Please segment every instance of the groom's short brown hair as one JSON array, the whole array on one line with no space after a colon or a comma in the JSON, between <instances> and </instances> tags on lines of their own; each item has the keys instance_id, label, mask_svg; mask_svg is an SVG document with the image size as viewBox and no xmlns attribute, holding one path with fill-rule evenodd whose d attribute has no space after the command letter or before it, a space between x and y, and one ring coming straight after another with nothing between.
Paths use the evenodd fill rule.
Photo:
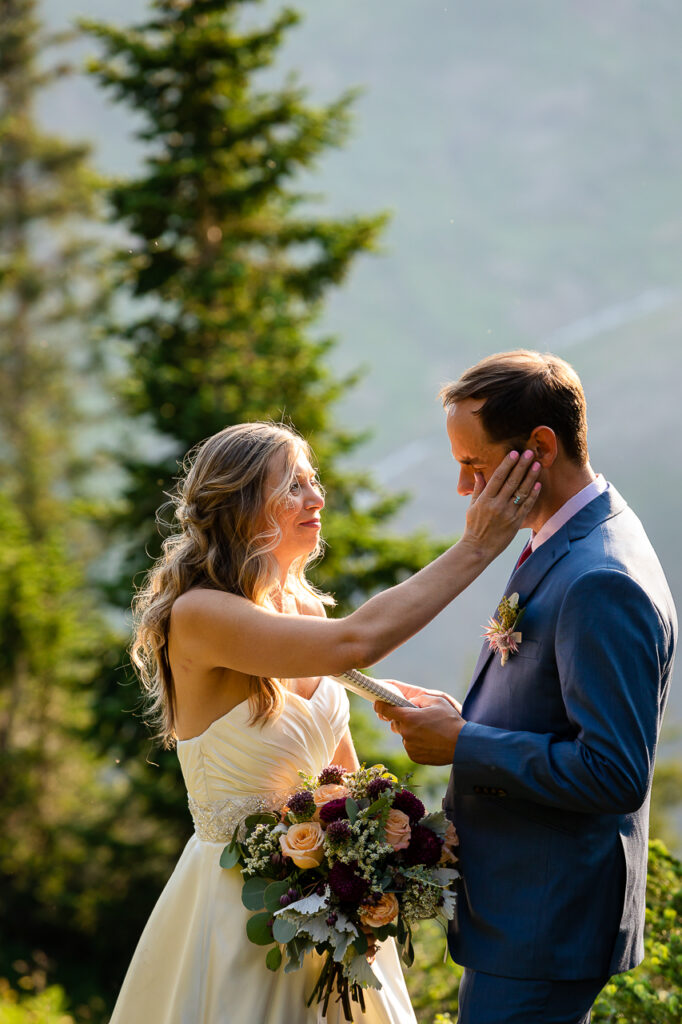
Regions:
<instances>
[{"instance_id":1,"label":"groom's short brown hair","mask_svg":"<svg viewBox=\"0 0 682 1024\"><path fill-rule=\"evenodd\" d=\"M556 356L528 350L516 350L487 357L466 371L457 381L444 385L439 394L446 408L468 398L486 400L478 412L485 431L492 441L500 443L508 442L514 447L524 445L536 427L547 426L554 430L568 457L583 466L588 458L586 408L585 397L578 374L568 363Z\"/></svg>"}]
</instances>

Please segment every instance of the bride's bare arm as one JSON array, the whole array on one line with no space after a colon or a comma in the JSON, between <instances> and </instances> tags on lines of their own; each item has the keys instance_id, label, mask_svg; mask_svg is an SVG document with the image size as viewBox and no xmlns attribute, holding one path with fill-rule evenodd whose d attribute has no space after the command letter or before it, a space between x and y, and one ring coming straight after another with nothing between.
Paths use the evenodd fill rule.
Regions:
<instances>
[{"instance_id":1,"label":"bride's bare arm","mask_svg":"<svg viewBox=\"0 0 682 1024\"><path fill-rule=\"evenodd\" d=\"M347 729L338 746L332 758L332 763L340 765L348 771L355 771L360 767L351 734L350 729Z\"/></svg>"},{"instance_id":2,"label":"bride's bare arm","mask_svg":"<svg viewBox=\"0 0 682 1024\"><path fill-rule=\"evenodd\" d=\"M227 667L246 674L288 678L335 674L351 667L372 665L420 630L473 581L494 558L508 545L537 499L539 464L507 455L483 489L479 481L467 513L466 529L459 542L408 580L377 595L345 618L328 619L310 615L288 615L265 609L235 594L199 588L180 595L173 607L171 628L181 642L184 654L202 668ZM517 492L525 497L515 505L512 499Z\"/></svg>"}]
</instances>

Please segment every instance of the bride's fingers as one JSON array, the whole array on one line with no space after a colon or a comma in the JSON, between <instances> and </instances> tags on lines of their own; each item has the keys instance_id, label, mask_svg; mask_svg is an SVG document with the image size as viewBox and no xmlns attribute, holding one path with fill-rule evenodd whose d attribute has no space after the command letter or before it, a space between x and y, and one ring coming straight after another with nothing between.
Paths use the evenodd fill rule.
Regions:
<instances>
[{"instance_id":1,"label":"bride's fingers","mask_svg":"<svg viewBox=\"0 0 682 1024\"><path fill-rule=\"evenodd\" d=\"M472 504L476 501L484 489L488 497L492 498L498 493L503 485L514 469L518 468L519 458L519 451L511 451L505 457L500 464L494 471L487 482L486 486L477 492L475 487L472 497Z\"/></svg>"},{"instance_id":2,"label":"bride's fingers","mask_svg":"<svg viewBox=\"0 0 682 1024\"><path fill-rule=\"evenodd\" d=\"M485 478L482 473L475 471L474 474L474 478L475 482L471 500L472 502L476 501L486 486Z\"/></svg>"},{"instance_id":3,"label":"bride's fingers","mask_svg":"<svg viewBox=\"0 0 682 1024\"><path fill-rule=\"evenodd\" d=\"M527 485L526 490L530 490L538 475L541 467L534 459L534 452L528 448L521 457L517 451L509 452L491 475L485 488L486 498L491 499L497 496L507 497L516 492L522 483ZM472 504L478 496L474 490Z\"/></svg>"},{"instance_id":4,"label":"bride's fingers","mask_svg":"<svg viewBox=\"0 0 682 1024\"><path fill-rule=\"evenodd\" d=\"M523 454L506 478L501 484L498 491L499 497L507 499L520 493L525 495L529 493L541 470L541 464L537 460L533 451L528 449Z\"/></svg>"},{"instance_id":5,"label":"bride's fingers","mask_svg":"<svg viewBox=\"0 0 682 1024\"><path fill-rule=\"evenodd\" d=\"M511 523L516 524L523 522L535 503L541 490L541 484L538 479L542 467L539 461L534 459L534 453L528 449L501 485L494 499L497 504L511 512L513 518Z\"/></svg>"},{"instance_id":6,"label":"bride's fingers","mask_svg":"<svg viewBox=\"0 0 682 1024\"><path fill-rule=\"evenodd\" d=\"M515 495L512 503L516 506L519 519L523 521L531 510L540 494L541 486L540 482L535 482L527 494L523 494L520 489Z\"/></svg>"}]
</instances>

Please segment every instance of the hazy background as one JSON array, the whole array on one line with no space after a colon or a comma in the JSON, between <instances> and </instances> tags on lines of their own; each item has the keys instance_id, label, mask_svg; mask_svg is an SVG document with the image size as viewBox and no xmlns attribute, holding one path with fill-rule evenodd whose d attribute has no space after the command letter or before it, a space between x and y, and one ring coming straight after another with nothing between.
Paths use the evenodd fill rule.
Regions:
<instances>
[{"instance_id":1,"label":"hazy background","mask_svg":"<svg viewBox=\"0 0 682 1024\"><path fill-rule=\"evenodd\" d=\"M340 420L374 432L359 456L389 488L411 491L412 499L396 527L422 524L445 536L461 530L466 502L456 495L456 476L436 395L440 385L488 353L519 346L551 350L569 359L579 372L588 396L591 463L617 486L643 520L679 603L682 587L679 532L681 515L682 359L682 61L682 5L674 0L514 0L479 0L475 3L427 0L296 1L305 22L291 33L273 78L290 68L299 71L314 100L326 101L352 85L364 88L356 107L356 131L348 148L327 156L307 185L324 195L322 207L339 212L393 210L382 257L360 259L349 282L328 305L321 329L339 336L333 363L343 372L364 365L365 379L338 410ZM480 645L481 625L494 610L522 542L521 538L436 623L380 665L380 672L463 694ZM141 157L129 112L111 107L90 81L77 76L53 89L42 102L41 117L58 132L95 141L96 164L109 174L127 174ZM66 27L78 14L129 23L145 18L141 0L44 0L42 13L52 27ZM682 695L678 668L668 715L668 727L682 723ZM257 20L282 5L253 5ZM79 43L72 53L81 57L92 49Z\"/></svg>"}]
</instances>

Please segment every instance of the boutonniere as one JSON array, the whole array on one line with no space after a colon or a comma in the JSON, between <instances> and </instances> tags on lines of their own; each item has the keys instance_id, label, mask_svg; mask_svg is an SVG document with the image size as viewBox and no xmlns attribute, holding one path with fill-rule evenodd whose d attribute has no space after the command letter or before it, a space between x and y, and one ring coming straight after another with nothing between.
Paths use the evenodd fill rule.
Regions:
<instances>
[{"instance_id":1,"label":"boutonniere","mask_svg":"<svg viewBox=\"0 0 682 1024\"><path fill-rule=\"evenodd\" d=\"M526 608L519 608L519 593L513 593L508 597L504 595L497 609L497 618L491 618L483 636L488 642L490 650L501 655L501 665L505 666L510 654L517 653L522 639L522 634L517 630Z\"/></svg>"}]
</instances>

